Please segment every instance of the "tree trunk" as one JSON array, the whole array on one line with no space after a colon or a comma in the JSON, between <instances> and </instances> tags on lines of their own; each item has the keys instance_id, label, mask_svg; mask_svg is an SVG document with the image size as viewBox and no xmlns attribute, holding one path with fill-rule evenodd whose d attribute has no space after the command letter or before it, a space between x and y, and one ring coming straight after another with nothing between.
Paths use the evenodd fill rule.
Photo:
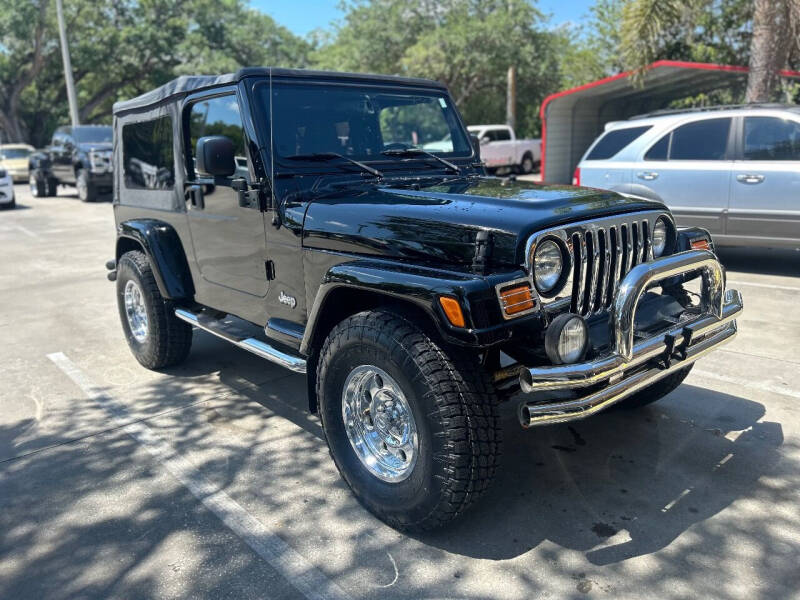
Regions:
<instances>
[{"instance_id":1,"label":"tree trunk","mask_svg":"<svg viewBox=\"0 0 800 600\"><path fill-rule=\"evenodd\" d=\"M769 102L777 86L780 71L786 64L792 43L790 32L790 5L799 0L754 0L753 36L750 48L751 53L746 95L746 102Z\"/></svg>"}]
</instances>

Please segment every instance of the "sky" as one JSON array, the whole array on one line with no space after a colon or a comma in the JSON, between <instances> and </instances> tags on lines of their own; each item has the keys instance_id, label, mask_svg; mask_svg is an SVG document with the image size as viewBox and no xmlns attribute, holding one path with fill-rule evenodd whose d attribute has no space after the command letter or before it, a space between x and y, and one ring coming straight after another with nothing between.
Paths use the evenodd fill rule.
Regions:
<instances>
[{"instance_id":1,"label":"sky","mask_svg":"<svg viewBox=\"0 0 800 600\"><path fill-rule=\"evenodd\" d=\"M274 18L279 24L283 25L296 34L303 36L316 28L326 28L331 22L341 18L342 14L338 9L339 0L250 0L251 5ZM556 25L568 22L578 23L582 20L595 0L539 0L537 4L539 9L544 13L552 15L551 23Z\"/></svg>"}]
</instances>

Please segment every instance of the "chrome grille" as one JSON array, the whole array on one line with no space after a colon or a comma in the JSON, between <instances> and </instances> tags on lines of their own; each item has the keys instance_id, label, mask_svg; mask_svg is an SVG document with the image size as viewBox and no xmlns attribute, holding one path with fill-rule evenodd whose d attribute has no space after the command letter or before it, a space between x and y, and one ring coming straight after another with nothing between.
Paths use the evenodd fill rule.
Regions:
<instances>
[{"instance_id":1,"label":"chrome grille","mask_svg":"<svg viewBox=\"0 0 800 600\"><path fill-rule=\"evenodd\" d=\"M549 297L539 294L541 304L554 309L565 310L585 316L607 310L611 305L620 282L632 268L653 258L651 232L656 220L663 216L671 221L669 214L658 211L647 211L567 225L535 234L528 242L527 255L527 266L532 279L532 258L537 243L546 238L559 238L568 250L570 275L558 293Z\"/></svg>"},{"instance_id":2,"label":"chrome grille","mask_svg":"<svg viewBox=\"0 0 800 600\"><path fill-rule=\"evenodd\" d=\"M594 228L586 231L572 233L571 248L573 268L572 285L571 311L577 314L586 315L604 310L610 307L620 280L635 266L652 258L652 247L650 235L650 223L646 219Z\"/></svg>"}]
</instances>

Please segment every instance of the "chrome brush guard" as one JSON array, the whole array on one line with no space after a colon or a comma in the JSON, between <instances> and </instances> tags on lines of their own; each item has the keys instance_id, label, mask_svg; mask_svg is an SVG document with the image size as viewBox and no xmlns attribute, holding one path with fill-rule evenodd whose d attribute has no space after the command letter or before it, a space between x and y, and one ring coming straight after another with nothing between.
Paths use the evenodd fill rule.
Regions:
<instances>
[{"instance_id":1,"label":"chrome brush guard","mask_svg":"<svg viewBox=\"0 0 800 600\"><path fill-rule=\"evenodd\" d=\"M743 310L741 294L735 290L725 292L722 267L714 254L706 250L691 250L653 260L636 266L629 271L619 285L609 312L611 352L591 361L565 365L523 368L519 372L520 389L526 393L581 388L598 385L602 388L578 399L553 402L526 401L519 405L519 417L523 427L568 421L583 418L598 412L676 371L687 366L736 335L737 329L735 319ZM699 312L664 332L637 342L634 337L634 320L639 300L647 289L665 279L697 272L701 274L702 282Z\"/></svg>"}]
</instances>

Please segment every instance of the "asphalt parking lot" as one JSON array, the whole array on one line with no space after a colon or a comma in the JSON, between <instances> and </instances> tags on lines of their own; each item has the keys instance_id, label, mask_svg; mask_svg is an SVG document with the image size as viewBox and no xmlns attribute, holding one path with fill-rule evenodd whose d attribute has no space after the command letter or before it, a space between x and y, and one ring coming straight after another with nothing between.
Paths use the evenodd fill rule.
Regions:
<instances>
[{"instance_id":1,"label":"asphalt parking lot","mask_svg":"<svg viewBox=\"0 0 800 600\"><path fill-rule=\"evenodd\" d=\"M742 290L746 306L736 341L699 362L685 384L655 406L636 412L610 412L576 424L521 430L511 402L504 406L505 463L492 490L468 516L449 529L413 537L393 531L364 511L349 493L330 461L317 418L306 414L305 380L199 331L187 364L159 374L141 368L129 352L122 335L112 284L106 280L104 262L113 255L114 229L110 203L83 204L67 191L54 198L33 199L24 186L17 186L18 209L0 214L0 598L589 598L800 598L800 510L800 251L740 250L723 251L730 286Z\"/></svg>"}]
</instances>

